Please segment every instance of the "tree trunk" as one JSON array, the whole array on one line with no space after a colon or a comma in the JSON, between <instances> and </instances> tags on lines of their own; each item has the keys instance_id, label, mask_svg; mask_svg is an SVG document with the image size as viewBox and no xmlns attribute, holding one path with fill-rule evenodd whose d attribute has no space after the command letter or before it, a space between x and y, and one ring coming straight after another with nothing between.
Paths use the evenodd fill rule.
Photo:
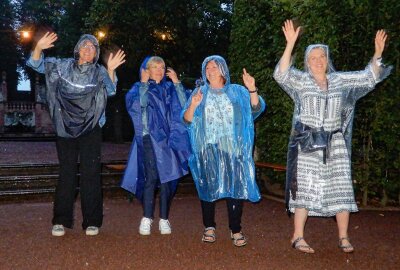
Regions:
<instances>
[{"instance_id":1,"label":"tree trunk","mask_svg":"<svg viewBox=\"0 0 400 270\"><path fill-rule=\"evenodd\" d=\"M366 187L368 186L364 187L363 191L362 202L362 206L367 206L368 204L368 187Z\"/></svg>"},{"instance_id":2,"label":"tree trunk","mask_svg":"<svg viewBox=\"0 0 400 270\"><path fill-rule=\"evenodd\" d=\"M398 197L398 203L400 207L400 192L399 190Z\"/></svg>"},{"instance_id":3,"label":"tree trunk","mask_svg":"<svg viewBox=\"0 0 400 270\"><path fill-rule=\"evenodd\" d=\"M380 203L382 207L385 207L386 206L388 201L388 197L385 189L383 189L381 202Z\"/></svg>"},{"instance_id":4,"label":"tree trunk","mask_svg":"<svg viewBox=\"0 0 400 270\"><path fill-rule=\"evenodd\" d=\"M372 146L372 141L371 134L368 134L367 139L366 137L367 141L366 145L364 142L363 147L363 168L364 170L362 182L363 184L362 190L363 190L362 203L363 207L368 205L368 194L370 182L370 178L369 160L370 162L369 156L370 150Z\"/></svg>"}]
</instances>

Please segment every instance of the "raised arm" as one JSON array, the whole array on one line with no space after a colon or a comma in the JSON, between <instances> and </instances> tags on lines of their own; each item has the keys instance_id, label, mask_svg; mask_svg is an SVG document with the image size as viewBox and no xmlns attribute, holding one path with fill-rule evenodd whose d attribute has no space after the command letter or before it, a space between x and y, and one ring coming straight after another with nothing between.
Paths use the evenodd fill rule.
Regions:
<instances>
[{"instance_id":1,"label":"raised arm","mask_svg":"<svg viewBox=\"0 0 400 270\"><path fill-rule=\"evenodd\" d=\"M257 91L258 90L255 84L255 79L248 73L247 72L245 68L243 68L243 73L242 78L243 76L243 81L245 85L249 92L250 96L250 101L252 108L258 108L259 106L259 99Z\"/></svg>"},{"instance_id":2,"label":"raised arm","mask_svg":"<svg viewBox=\"0 0 400 270\"><path fill-rule=\"evenodd\" d=\"M281 58L279 68L280 72L282 73L286 72L290 65L292 52L297 39L301 28L300 26L295 29L294 28L293 21L291 20L286 20L283 25L282 28L284 34L286 39L286 45L285 50Z\"/></svg>"},{"instance_id":3,"label":"raised arm","mask_svg":"<svg viewBox=\"0 0 400 270\"><path fill-rule=\"evenodd\" d=\"M38 61L39 60L43 50L53 47L54 47L54 44L53 44L58 38L56 33L52 32L53 33L47 32L46 32L42 38L40 38L35 47L32 53L32 56L31 56L34 61Z\"/></svg>"},{"instance_id":4,"label":"raised arm","mask_svg":"<svg viewBox=\"0 0 400 270\"><path fill-rule=\"evenodd\" d=\"M196 109L199 105L201 102L203 98L203 94L200 87L198 90L194 93L189 101L190 103L187 108L187 109L184 113L183 117L185 122L190 123L191 123L193 119L194 113Z\"/></svg>"},{"instance_id":5,"label":"raised arm","mask_svg":"<svg viewBox=\"0 0 400 270\"><path fill-rule=\"evenodd\" d=\"M107 64L107 71L112 81L115 82L115 76L114 72L116 68L117 68L126 61L125 59L125 55L124 51L120 50L118 50L116 54L110 53Z\"/></svg>"},{"instance_id":6,"label":"raised arm","mask_svg":"<svg viewBox=\"0 0 400 270\"><path fill-rule=\"evenodd\" d=\"M375 74L377 78L380 72L380 61L382 57L382 54L384 49L387 36L386 32L382 29L376 32L375 41L375 50L372 62L372 66L374 74Z\"/></svg>"},{"instance_id":7,"label":"raised arm","mask_svg":"<svg viewBox=\"0 0 400 270\"><path fill-rule=\"evenodd\" d=\"M184 106L187 100L184 87L183 86L179 79L177 74L172 67L168 67L166 71L166 76L171 79L175 87L181 107L185 107Z\"/></svg>"}]
</instances>

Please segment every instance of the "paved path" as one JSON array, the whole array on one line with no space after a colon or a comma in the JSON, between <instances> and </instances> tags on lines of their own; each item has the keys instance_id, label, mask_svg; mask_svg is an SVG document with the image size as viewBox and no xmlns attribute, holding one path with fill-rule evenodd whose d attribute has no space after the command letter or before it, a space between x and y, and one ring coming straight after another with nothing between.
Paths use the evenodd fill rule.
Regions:
<instances>
[{"instance_id":1,"label":"paved path","mask_svg":"<svg viewBox=\"0 0 400 270\"><path fill-rule=\"evenodd\" d=\"M55 142L41 142L13 141L0 141L0 164L21 164L54 163L58 164L56 148ZM102 161L123 160L127 160L130 148L130 143L119 144L115 144L107 142L102 142Z\"/></svg>"},{"instance_id":2,"label":"paved path","mask_svg":"<svg viewBox=\"0 0 400 270\"><path fill-rule=\"evenodd\" d=\"M350 235L356 250L355 254L344 254L337 248L336 225L332 219L311 218L307 225L306 238L316 251L314 255L302 254L290 248L289 241L292 229L292 221L284 212L284 204L266 199L257 204L245 203L243 222L243 230L249 238L249 243L246 247L238 248L233 246L229 238L225 202L218 203L216 212L217 230L217 240L213 245L200 242L202 229L200 207L197 196L179 196L173 202L170 219L173 227L172 236L159 235L157 221L153 227L152 235L145 237L138 234L137 229L141 216L141 207L137 201L131 202L122 198L106 199L104 203L105 209L104 223L99 235L94 237L85 236L80 226L81 214L78 202L75 210L76 224L74 229L68 230L64 237L54 237L50 234L52 206L52 202L40 202L0 204L0 269L162 269L351 269L399 269L400 261L400 212L363 211L351 215Z\"/></svg>"}]
</instances>

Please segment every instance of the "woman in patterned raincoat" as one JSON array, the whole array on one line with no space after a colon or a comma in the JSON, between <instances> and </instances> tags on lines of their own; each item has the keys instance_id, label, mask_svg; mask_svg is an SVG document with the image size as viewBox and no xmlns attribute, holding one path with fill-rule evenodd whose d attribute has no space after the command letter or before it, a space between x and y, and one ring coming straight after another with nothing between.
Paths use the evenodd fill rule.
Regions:
<instances>
[{"instance_id":1,"label":"woman in patterned raincoat","mask_svg":"<svg viewBox=\"0 0 400 270\"><path fill-rule=\"evenodd\" d=\"M293 100L295 105L288 152L286 188L286 195L287 209L294 214L294 232L291 241L293 247L302 252L314 253L313 249L304 240L304 227L308 216L315 216L326 217L335 216L337 221L339 240L339 248L344 252L353 252L354 248L351 244L348 235L349 213L358 211L355 200L351 177L351 140L354 111L356 101L374 89L375 85L388 76L391 68L387 68L380 62L387 35L383 30L377 31L375 39L375 53L371 61L364 70L353 72L335 72L329 54L328 46L321 44L311 45L306 49L304 63L305 72L298 70L291 66L291 55L301 27L294 29L292 20L288 20L284 23L283 30L287 42L285 50L274 72L274 78L283 89Z\"/></svg>"}]
</instances>

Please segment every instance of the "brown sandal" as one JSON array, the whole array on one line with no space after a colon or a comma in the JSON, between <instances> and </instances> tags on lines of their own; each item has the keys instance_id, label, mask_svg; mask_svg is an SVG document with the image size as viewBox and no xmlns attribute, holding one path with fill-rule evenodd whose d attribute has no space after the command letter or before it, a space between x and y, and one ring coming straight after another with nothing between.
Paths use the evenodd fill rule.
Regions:
<instances>
[{"instance_id":1,"label":"brown sandal","mask_svg":"<svg viewBox=\"0 0 400 270\"><path fill-rule=\"evenodd\" d=\"M202 241L208 243L214 243L216 240L215 227L206 227L203 232ZM212 232L209 232L210 231Z\"/></svg>"},{"instance_id":2,"label":"brown sandal","mask_svg":"<svg viewBox=\"0 0 400 270\"><path fill-rule=\"evenodd\" d=\"M345 253L350 253L354 252L354 247L350 244L350 239L347 237L343 237L339 239L339 243L338 247ZM343 245L343 240L347 240L349 243L348 245Z\"/></svg>"},{"instance_id":3,"label":"brown sandal","mask_svg":"<svg viewBox=\"0 0 400 270\"><path fill-rule=\"evenodd\" d=\"M305 240L304 239L303 237L297 237L291 244L291 246L295 249L301 252L311 254L315 253L315 252L308 244L302 245L298 244L301 240Z\"/></svg>"},{"instance_id":4,"label":"brown sandal","mask_svg":"<svg viewBox=\"0 0 400 270\"><path fill-rule=\"evenodd\" d=\"M239 236L236 236L236 238L232 232L231 233L231 238L233 242L233 244L237 247L241 247L246 245L247 243L247 239L242 232L239 232Z\"/></svg>"}]
</instances>

